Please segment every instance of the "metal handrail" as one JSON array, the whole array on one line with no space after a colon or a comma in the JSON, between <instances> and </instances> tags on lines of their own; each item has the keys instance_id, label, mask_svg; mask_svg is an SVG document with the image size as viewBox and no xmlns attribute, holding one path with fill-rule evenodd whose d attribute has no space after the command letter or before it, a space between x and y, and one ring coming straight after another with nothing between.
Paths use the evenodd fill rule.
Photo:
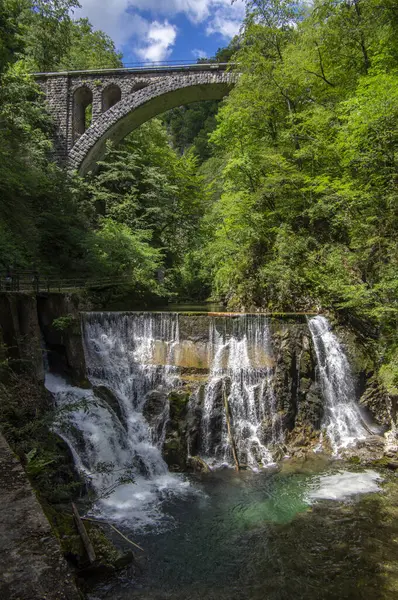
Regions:
<instances>
[{"instance_id":1,"label":"metal handrail","mask_svg":"<svg viewBox=\"0 0 398 600\"><path fill-rule=\"evenodd\" d=\"M42 278L39 274L32 272L20 272L22 273L0 274L0 292L15 292L32 291L38 293L43 291L48 292L55 290L58 291L65 291L67 290L120 285L131 280L128 276L93 278L71 278L67 279L55 278Z\"/></svg>"},{"instance_id":2,"label":"metal handrail","mask_svg":"<svg viewBox=\"0 0 398 600\"><path fill-rule=\"evenodd\" d=\"M122 73L138 73L156 71L179 70L225 70L229 67L236 65L238 63L220 63L216 62L210 63L195 63L180 61L171 62L131 63L132 66L124 66L115 68L97 69L88 69L32 73L34 77L44 77L67 75L101 74Z\"/></svg>"}]
</instances>

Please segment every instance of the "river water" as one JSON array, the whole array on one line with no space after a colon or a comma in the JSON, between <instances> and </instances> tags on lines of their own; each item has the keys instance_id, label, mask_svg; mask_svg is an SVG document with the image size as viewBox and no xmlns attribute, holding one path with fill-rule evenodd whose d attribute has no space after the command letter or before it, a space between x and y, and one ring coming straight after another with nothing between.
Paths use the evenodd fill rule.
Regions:
<instances>
[{"instance_id":1,"label":"river water","mask_svg":"<svg viewBox=\"0 0 398 600\"><path fill-rule=\"evenodd\" d=\"M144 534L122 529L142 546L146 553L137 552L137 563L111 580L98 586L90 596L90 600L187 600L283 600L358 599L375 600L398 598L398 531L397 512L398 488L394 479L385 481L373 470L356 471L340 462L327 465L319 461L288 465L281 472L241 473L225 470L190 478L191 485L198 491L194 496L164 502L162 510L169 515L168 528L162 531L154 527Z\"/></svg>"}]
</instances>

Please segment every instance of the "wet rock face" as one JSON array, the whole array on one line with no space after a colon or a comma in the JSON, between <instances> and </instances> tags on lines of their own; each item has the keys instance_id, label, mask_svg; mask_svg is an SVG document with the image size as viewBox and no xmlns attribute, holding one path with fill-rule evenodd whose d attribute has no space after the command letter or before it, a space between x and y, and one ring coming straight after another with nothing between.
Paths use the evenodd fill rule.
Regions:
<instances>
[{"instance_id":1,"label":"wet rock face","mask_svg":"<svg viewBox=\"0 0 398 600\"><path fill-rule=\"evenodd\" d=\"M167 393L157 390L155 390L147 394L143 410L143 414L149 423L149 424L153 424L156 419L161 415L164 410L165 405L167 401Z\"/></svg>"},{"instance_id":2,"label":"wet rock face","mask_svg":"<svg viewBox=\"0 0 398 600\"><path fill-rule=\"evenodd\" d=\"M39 381L44 381L44 376L40 329L35 296L27 294L3 293L0 296L0 340L2 347L3 358L10 360L15 371L27 373Z\"/></svg>"},{"instance_id":3,"label":"wet rock face","mask_svg":"<svg viewBox=\"0 0 398 600\"><path fill-rule=\"evenodd\" d=\"M303 324L292 325L284 324L273 332L273 342L275 361L274 389L283 430L289 432L296 428L308 428L315 431L320 431L323 414L323 401L321 389L316 380L316 357L311 343L307 326Z\"/></svg>"},{"instance_id":4,"label":"wet rock face","mask_svg":"<svg viewBox=\"0 0 398 600\"><path fill-rule=\"evenodd\" d=\"M166 428L166 435L163 450L163 456L168 465L171 470L178 471L186 470L188 457L188 442L189 436L188 434L190 425L188 417L188 406L191 395L190 390L182 388L169 393L167 399L170 409L169 419Z\"/></svg>"},{"instance_id":5,"label":"wet rock face","mask_svg":"<svg viewBox=\"0 0 398 600\"><path fill-rule=\"evenodd\" d=\"M193 393L192 393L187 407L186 424L187 446L189 456L196 456L200 452L202 440L201 437L201 425L203 417L203 409L205 389L205 383L198 383Z\"/></svg>"},{"instance_id":6,"label":"wet rock face","mask_svg":"<svg viewBox=\"0 0 398 600\"><path fill-rule=\"evenodd\" d=\"M108 388L104 386L97 386L93 388L94 394L110 407L114 412L117 416L121 424L126 428L126 420L118 400L114 393Z\"/></svg>"},{"instance_id":7,"label":"wet rock face","mask_svg":"<svg viewBox=\"0 0 398 600\"><path fill-rule=\"evenodd\" d=\"M37 296L37 309L41 330L48 353L48 359L52 370L65 374L77 385L82 385L86 379L86 369L80 322L80 312L86 308L81 297L75 294L50 293ZM57 319L64 319L65 326L60 328L55 326Z\"/></svg>"},{"instance_id":8,"label":"wet rock face","mask_svg":"<svg viewBox=\"0 0 398 600\"><path fill-rule=\"evenodd\" d=\"M372 377L369 381L366 389L362 395L360 401L360 405L370 412L375 422L379 425L385 428L390 428L393 424L397 424L398 406L398 397L389 396L386 391L376 377Z\"/></svg>"},{"instance_id":9,"label":"wet rock face","mask_svg":"<svg viewBox=\"0 0 398 600\"><path fill-rule=\"evenodd\" d=\"M145 404L143 410L143 415L149 424L152 431L154 442L160 439L164 425L165 413L167 410L168 400L167 393L160 390L152 390L146 397Z\"/></svg>"}]
</instances>

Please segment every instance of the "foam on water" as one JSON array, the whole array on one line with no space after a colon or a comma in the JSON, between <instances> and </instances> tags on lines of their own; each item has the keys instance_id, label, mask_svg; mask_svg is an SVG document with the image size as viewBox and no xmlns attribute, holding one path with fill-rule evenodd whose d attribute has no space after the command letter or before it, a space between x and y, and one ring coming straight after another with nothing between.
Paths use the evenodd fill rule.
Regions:
<instances>
[{"instance_id":1,"label":"foam on water","mask_svg":"<svg viewBox=\"0 0 398 600\"><path fill-rule=\"evenodd\" d=\"M326 499L332 500L343 501L358 494L373 493L380 491L381 489L379 485L383 478L375 471L369 469L361 472L355 472L341 471L332 475L323 475L316 481L312 483L313 489L309 491L307 496L310 501Z\"/></svg>"}]
</instances>

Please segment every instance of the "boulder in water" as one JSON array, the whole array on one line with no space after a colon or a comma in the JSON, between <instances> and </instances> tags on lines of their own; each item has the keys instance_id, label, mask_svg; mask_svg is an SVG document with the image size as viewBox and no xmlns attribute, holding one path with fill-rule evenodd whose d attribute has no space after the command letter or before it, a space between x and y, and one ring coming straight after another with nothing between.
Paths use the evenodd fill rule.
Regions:
<instances>
[{"instance_id":1,"label":"boulder in water","mask_svg":"<svg viewBox=\"0 0 398 600\"><path fill-rule=\"evenodd\" d=\"M193 471L196 472L207 473L211 472L211 469L207 463L201 458L197 456L192 456L187 459L187 467Z\"/></svg>"},{"instance_id":2,"label":"boulder in water","mask_svg":"<svg viewBox=\"0 0 398 600\"><path fill-rule=\"evenodd\" d=\"M126 422L120 405L118 400L116 396L110 389L103 385L93 387L94 394L109 406L114 412L117 416L121 424L126 428Z\"/></svg>"}]
</instances>

